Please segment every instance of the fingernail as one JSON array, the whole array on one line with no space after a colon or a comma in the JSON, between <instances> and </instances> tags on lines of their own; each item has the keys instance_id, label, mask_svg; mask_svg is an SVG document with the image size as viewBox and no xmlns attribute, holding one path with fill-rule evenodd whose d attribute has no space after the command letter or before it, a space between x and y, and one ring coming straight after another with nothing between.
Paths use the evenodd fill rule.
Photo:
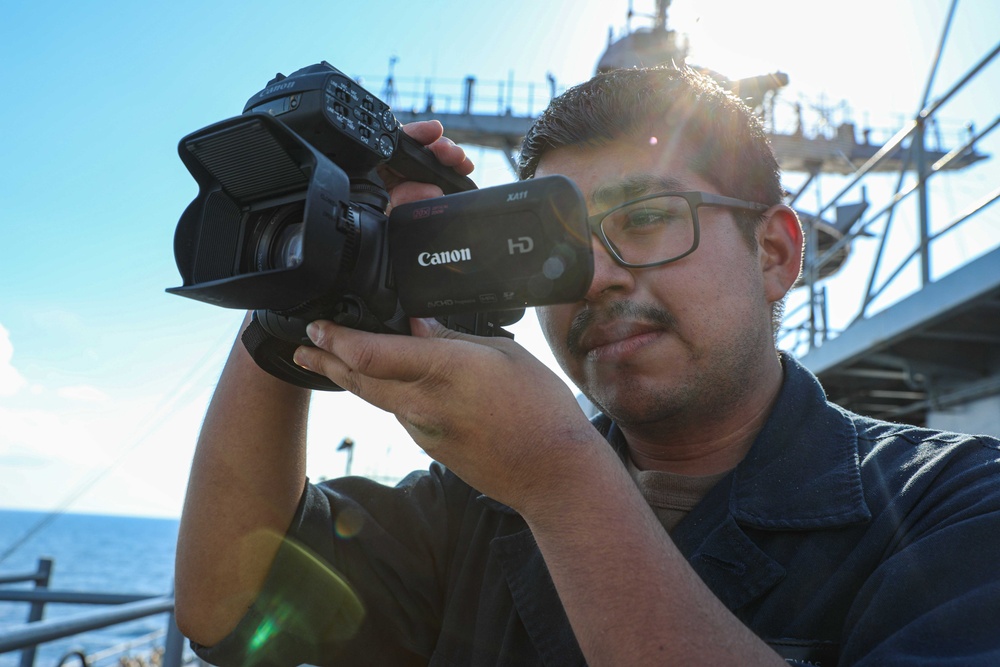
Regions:
<instances>
[{"instance_id":1,"label":"fingernail","mask_svg":"<svg viewBox=\"0 0 1000 667\"><path fill-rule=\"evenodd\" d=\"M315 344L319 345L320 341L322 337L322 332L320 326L316 322L312 322L306 327L306 332L310 340Z\"/></svg>"},{"instance_id":2,"label":"fingernail","mask_svg":"<svg viewBox=\"0 0 1000 667\"><path fill-rule=\"evenodd\" d=\"M300 347L295 350L293 356L293 360L295 364L302 368L307 370L311 370L307 364L305 360L306 354L304 347Z\"/></svg>"}]
</instances>

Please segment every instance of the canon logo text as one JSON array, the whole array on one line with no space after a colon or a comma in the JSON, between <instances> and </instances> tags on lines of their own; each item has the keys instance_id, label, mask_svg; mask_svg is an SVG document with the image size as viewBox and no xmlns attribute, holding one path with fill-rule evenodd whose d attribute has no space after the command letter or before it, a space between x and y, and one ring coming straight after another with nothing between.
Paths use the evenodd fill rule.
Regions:
<instances>
[{"instance_id":1,"label":"canon logo text","mask_svg":"<svg viewBox=\"0 0 1000 667\"><path fill-rule=\"evenodd\" d=\"M418 263L422 266L429 266L454 263L471 260L471 252L469 248L463 248L465 249L447 251L436 253L423 252L418 255Z\"/></svg>"}]
</instances>

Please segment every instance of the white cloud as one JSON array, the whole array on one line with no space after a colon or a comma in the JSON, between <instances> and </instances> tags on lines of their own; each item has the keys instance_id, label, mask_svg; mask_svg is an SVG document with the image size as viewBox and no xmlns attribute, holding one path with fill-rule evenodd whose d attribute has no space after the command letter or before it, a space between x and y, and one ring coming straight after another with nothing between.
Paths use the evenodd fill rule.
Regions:
<instances>
[{"instance_id":1,"label":"white cloud","mask_svg":"<svg viewBox=\"0 0 1000 667\"><path fill-rule=\"evenodd\" d=\"M66 507L73 512L121 513L145 516L179 516L198 432L210 393L206 390L164 414L159 401L148 397L117 399L110 397L101 402L55 401L46 398L44 408L0 407L0 507L47 509Z\"/></svg>"},{"instance_id":2,"label":"white cloud","mask_svg":"<svg viewBox=\"0 0 1000 667\"><path fill-rule=\"evenodd\" d=\"M104 449L104 442L93 433L101 433L89 423L85 416L61 414L48 409L32 408L7 408L0 406L0 423L4 424L0 435L0 456L29 454L34 458L41 460L61 459L75 466L88 466L98 464L107 459Z\"/></svg>"},{"instance_id":3,"label":"white cloud","mask_svg":"<svg viewBox=\"0 0 1000 667\"><path fill-rule=\"evenodd\" d=\"M17 393L22 387L26 385L26 381L23 377L12 364L13 352L13 346L10 339L9 332L0 324L0 396L11 396Z\"/></svg>"},{"instance_id":4,"label":"white cloud","mask_svg":"<svg viewBox=\"0 0 1000 667\"><path fill-rule=\"evenodd\" d=\"M57 395L64 398L76 401L96 403L109 400L108 395L96 387L89 385L65 386L57 390Z\"/></svg>"}]
</instances>

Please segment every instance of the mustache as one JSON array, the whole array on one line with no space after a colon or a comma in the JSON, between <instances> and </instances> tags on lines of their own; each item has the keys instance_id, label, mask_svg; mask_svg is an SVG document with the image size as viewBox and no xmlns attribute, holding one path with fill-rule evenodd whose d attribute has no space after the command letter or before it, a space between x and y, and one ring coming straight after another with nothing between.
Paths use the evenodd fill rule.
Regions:
<instances>
[{"instance_id":1,"label":"mustache","mask_svg":"<svg viewBox=\"0 0 1000 667\"><path fill-rule=\"evenodd\" d=\"M648 304L643 304L628 300L612 301L608 306L600 310L589 308L580 312L573 320L567 334L566 344L569 352L574 356L578 356L584 353L581 347L581 342L588 329L596 323L608 322L621 319L655 324L667 329L673 329L676 325L676 318L668 311L662 308Z\"/></svg>"}]
</instances>

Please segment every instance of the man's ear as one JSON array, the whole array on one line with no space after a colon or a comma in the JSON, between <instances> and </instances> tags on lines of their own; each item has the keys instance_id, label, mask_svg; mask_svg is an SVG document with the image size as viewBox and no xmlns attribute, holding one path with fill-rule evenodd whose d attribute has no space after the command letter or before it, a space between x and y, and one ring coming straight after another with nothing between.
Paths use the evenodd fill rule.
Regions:
<instances>
[{"instance_id":1,"label":"man's ear","mask_svg":"<svg viewBox=\"0 0 1000 667\"><path fill-rule=\"evenodd\" d=\"M784 205L775 205L763 213L764 221L758 229L758 252L764 277L765 293L768 302L778 301L792 288L801 273L803 258L803 235L800 221L792 209Z\"/></svg>"}]
</instances>

